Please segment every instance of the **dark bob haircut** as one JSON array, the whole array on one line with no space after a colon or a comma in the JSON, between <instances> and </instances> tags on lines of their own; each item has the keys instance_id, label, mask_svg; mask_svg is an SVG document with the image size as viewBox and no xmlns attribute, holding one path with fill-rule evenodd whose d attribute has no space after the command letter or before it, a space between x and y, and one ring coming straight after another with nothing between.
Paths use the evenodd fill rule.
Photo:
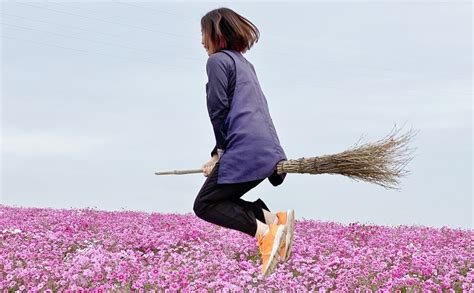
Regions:
<instances>
[{"instance_id":1,"label":"dark bob haircut","mask_svg":"<svg viewBox=\"0 0 474 293\"><path fill-rule=\"evenodd\" d=\"M201 28L205 38L205 45L210 49L212 53L224 49L232 49L242 53L244 53L252 47L258 41L260 34L258 29L252 22L228 8L222 7L208 12L201 19Z\"/></svg>"}]
</instances>

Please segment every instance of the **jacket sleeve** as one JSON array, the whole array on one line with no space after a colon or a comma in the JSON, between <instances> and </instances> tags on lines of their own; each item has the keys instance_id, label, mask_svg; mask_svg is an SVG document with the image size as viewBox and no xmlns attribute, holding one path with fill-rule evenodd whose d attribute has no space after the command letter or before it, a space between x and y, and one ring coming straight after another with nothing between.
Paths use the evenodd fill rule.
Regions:
<instances>
[{"instance_id":1,"label":"jacket sleeve","mask_svg":"<svg viewBox=\"0 0 474 293\"><path fill-rule=\"evenodd\" d=\"M224 149L225 132L224 125L229 110L228 83L229 85L228 75L229 77L228 71L229 69L228 64L221 54L215 53L208 58L206 66L206 70L208 78L208 82L206 85L206 92L208 113L212 124L216 142L214 149L211 152L211 156L215 153L217 153L217 149Z\"/></svg>"}]
</instances>

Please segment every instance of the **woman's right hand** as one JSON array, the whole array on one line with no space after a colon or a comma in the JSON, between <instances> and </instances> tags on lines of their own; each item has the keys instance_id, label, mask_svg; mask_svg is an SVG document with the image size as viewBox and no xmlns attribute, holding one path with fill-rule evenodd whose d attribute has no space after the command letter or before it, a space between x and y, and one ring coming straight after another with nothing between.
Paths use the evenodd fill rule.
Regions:
<instances>
[{"instance_id":1,"label":"woman's right hand","mask_svg":"<svg viewBox=\"0 0 474 293\"><path fill-rule=\"evenodd\" d=\"M214 154L212 158L202 166L202 169L205 177L208 177L209 175L212 171L216 163L219 159L218 155L216 154Z\"/></svg>"}]
</instances>

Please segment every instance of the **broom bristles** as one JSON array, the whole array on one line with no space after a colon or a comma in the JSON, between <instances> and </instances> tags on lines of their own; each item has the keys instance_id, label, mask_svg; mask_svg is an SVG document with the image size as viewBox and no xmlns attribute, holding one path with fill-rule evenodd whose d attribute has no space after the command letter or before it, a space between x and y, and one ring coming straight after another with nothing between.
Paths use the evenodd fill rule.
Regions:
<instances>
[{"instance_id":1,"label":"broom bristles","mask_svg":"<svg viewBox=\"0 0 474 293\"><path fill-rule=\"evenodd\" d=\"M356 181L361 180L377 184L387 189L398 189L399 178L406 175L410 172L404 169L407 164L413 159L412 153L413 149L408 148L408 144L411 140L418 132L411 129L406 133L398 137L394 137L401 131L396 129L396 124L388 136L382 139L373 143L367 143L362 145L358 145L362 138L352 147L348 150L336 154L290 160L280 162L277 166L277 173L298 173L321 174L338 174L346 176Z\"/></svg>"}]
</instances>

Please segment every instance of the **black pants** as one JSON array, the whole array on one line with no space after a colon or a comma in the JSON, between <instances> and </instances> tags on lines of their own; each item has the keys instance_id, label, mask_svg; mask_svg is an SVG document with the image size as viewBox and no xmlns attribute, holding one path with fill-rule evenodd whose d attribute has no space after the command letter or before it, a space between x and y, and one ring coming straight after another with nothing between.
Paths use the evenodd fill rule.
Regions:
<instances>
[{"instance_id":1,"label":"black pants","mask_svg":"<svg viewBox=\"0 0 474 293\"><path fill-rule=\"evenodd\" d=\"M195 200L193 210L198 217L208 222L228 228L240 231L254 237L257 229L256 219L264 223L266 223L262 209L269 210L265 204L260 198L253 202L246 201L241 198L244 194L261 183L264 179L240 183L235 183L217 184L219 162L218 160L204 183Z\"/></svg>"}]
</instances>

